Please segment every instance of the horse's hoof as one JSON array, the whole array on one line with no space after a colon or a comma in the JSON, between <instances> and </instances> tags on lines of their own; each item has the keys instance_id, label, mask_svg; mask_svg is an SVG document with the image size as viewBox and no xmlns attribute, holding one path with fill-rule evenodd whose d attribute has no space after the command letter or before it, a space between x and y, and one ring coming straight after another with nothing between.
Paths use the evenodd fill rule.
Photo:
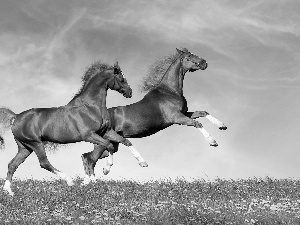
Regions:
<instances>
[{"instance_id":1,"label":"horse's hoof","mask_svg":"<svg viewBox=\"0 0 300 225\"><path fill-rule=\"evenodd\" d=\"M98 182L97 181L95 175L93 175L90 177L90 181L94 183Z\"/></svg>"},{"instance_id":2,"label":"horse's hoof","mask_svg":"<svg viewBox=\"0 0 300 225\"><path fill-rule=\"evenodd\" d=\"M85 186L89 184L90 182L91 181L86 181L84 180L81 184L81 186Z\"/></svg>"},{"instance_id":3,"label":"horse's hoof","mask_svg":"<svg viewBox=\"0 0 300 225\"><path fill-rule=\"evenodd\" d=\"M66 181L68 186L74 186L75 184L71 178L67 178L67 180Z\"/></svg>"},{"instance_id":4,"label":"horse's hoof","mask_svg":"<svg viewBox=\"0 0 300 225\"><path fill-rule=\"evenodd\" d=\"M90 178L87 174L84 178L83 183L82 181L81 186L85 186L89 184L90 182Z\"/></svg>"},{"instance_id":5,"label":"horse's hoof","mask_svg":"<svg viewBox=\"0 0 300 225\"><path fill-rule=\"evenodd\" d=\"M148 167L148 166L147 162L139 162L139 165L142 167Z\"/></svg>"},{"instance_id":6,"label":"horse's hoof","mask_svg":"<svg viewBox=\"0 0 300 225\"><path fill-rule=\"evenodd\" d=\"M226 130L228 128L224 125L218 128L221 130Z\"/></svg>"},{"instance_id":7,"label":"horse's hoof","mask_svg":"<svg viewBox=\"0 0 300 225\"><path fill-rule=\"evenodd\" d=\"M103 174L106 175L111 171L105 168L103 168Z\"/></svg>"},{"instance_id":8,"label":"horse's hoof","mask_svg":"<svg viewBox=\"0 0 300 225\"><path fill-rule=\"evenodd\" d=\"M4 185L3 188L4 192L8 193L10 196L13 196L14 194L12 191L10 186L11 184L9 180L6 180Z\"/></svg>"},{"instance_id":9,"label":"horse's hoof","mask_svg":"<svg viewBox=\"0 0 300 225\"><path fill-rule=\"evenodd\" d=\"M67 185L70 186L74 186L75 184L72 180L71 182L67 182Z\"/></svg>"},{"instance_id":10,"label":"horse's hoof","mask_svg":"<svg viewBox=\"0 0 300 225\"><path fill-rule=\"evenodd\" d=\"M210 146L217 147L218 146L217 142L213 141L215 142L211 143L210 142Z\"/></svg>"},{"instance_id":11,"label":"horse's hoof","mask_svg":"<svg viewBox=\"0 0 300 225\"><path fill-rule=\"evenodd\" d=\"M10 195L10 196L14 196L14 194L10 188L6 188L5 185L3 188L4 192Z\"/></svg>"},{"instance_id":12,"label":"horse's hoof","mask_svg":"<svg viewBox=\"0 0 300 225\"><path fill-rule=\"evenodd\" d=\"M8 195L13 197L14 195L15 194L11 191L5 190L3 191L8 194Z\"/></svg>"}]
</instances>

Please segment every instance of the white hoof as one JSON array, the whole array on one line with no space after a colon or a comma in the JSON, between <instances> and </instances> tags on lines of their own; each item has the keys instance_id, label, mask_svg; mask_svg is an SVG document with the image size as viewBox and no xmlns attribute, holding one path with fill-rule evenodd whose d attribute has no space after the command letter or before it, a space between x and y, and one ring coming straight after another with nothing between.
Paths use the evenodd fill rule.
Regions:
<instances>
[{"instance_id":1,"label":"white hoof","mask_svg":"<svg viewBox=\"0 0 300 225\"><path fill-rule=\"evenodd\" d=\"M71 177L69 177L65 174L61 172L57 171L55 172L57 176L66 181L68 186L73 186L74 184L74 183Z\"/></svg>"},{"instance_id":2,"label":"white hoof","mask_svg":"<svg viewBox=\"0 0 300 225\"><path fill-rule=\"evenodd\" d=\"M90 181L94 183L98 182L97 181L95 176L93 174L90 178Z\"/></svg>"},{"instance_id":3,"label":"white hoof","mask_svg":"<svg viewBox=\"0 0 300 225\"><path fill-rule=\"evenodd\" d=\"M3 190L9 194L9 195L13 196L14 194L11 189L10 186L11 184L9 180L6 180L4 186L3 185Z\"/></svg>"},{"instance_id":4,"label":"white hoof","mask_svg":"<svg viewBox=\"0 0 300 225\"><path fill-rule=\"evenodd\" d=\"M222 130L226 130L227 128L223 123L220 127L219 125L219 129Z\"/></svg>"},{"instance_id":5,"label":"white hoof","mask_svg":"<svg viewBox=\"0 0 300 225\"><path fill-rule=\"evenodd\" d=\"M210 146L217 147L218 145L216 141L214 139L211 143L210 141Z\"/></svg>"},{"instance_id":6,"label":"white hoof","mask_svg":"<svg viewBox=\"0 0 300 225\"><path fill-rule=\"evenodd\" d=\"M74 183L72 179L73 178L67 177L66 180L68 186L73 186L74 184Z\"/></svg>"},{"instance_id":7,"label":"white hoof","mask_svg":"<svg viewBox=\"0 0 300 225\"><path fill-rule=\"evenodd\" d=\"M86 175L82 183L81 182L81 186L85 186L89 184L91 180L90 181L90 177Z\"/></svg>"},{"instance_id":8,"label":"white hoof","mask_svg":"<svg viewBox=\"0 0 300 225\"><path fill-rule=\"evenodd\" d=\"M214 117L210 115L207 115L206 118L214 124L218 126L220 130L226 130L227 128L223 123Z\"/></svg>"},{"instance_id":9,"label":"white hoof","mask_svg":"<svg viewBox=\"0 0 300 225\"><path fill-rule=\"evenodd\" d=\"M203 128L198 128L205 138L209 143L210 145L216 147L218 146L217 142L213 139L207 131L202 127Z\"/></svg>"},{"instance_id":10,"label":"white hoof","mask_svg":"<svg viewBox=\"0 0 300 225\"><path fill-rule=\"evenodd\" d=\"M143 162L139 162L139 165L142 167L148 167L148 165L146 161L141 161Z\"/></svg>"}]
</instances>

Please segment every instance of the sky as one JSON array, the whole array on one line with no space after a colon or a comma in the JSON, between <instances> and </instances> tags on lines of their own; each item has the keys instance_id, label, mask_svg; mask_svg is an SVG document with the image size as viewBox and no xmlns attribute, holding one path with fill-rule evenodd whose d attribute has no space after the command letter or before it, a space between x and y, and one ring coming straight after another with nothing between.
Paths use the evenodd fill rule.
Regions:
<instances>
[{"instance_id":1,"label":"sky","mask_svg":"<svg viewBox=\"0 0 300 225\"><path fill-rule=\"evenodd\" d=\"M5 106L17 113L33 108L62 106L68 103L81 86L81 77L87 67L97 60L113 64L116 58L133 91L133 96L130 100L113 91L108 91L107 107L131 104L142 99L144 95L139 88L151 64L161 57L176 53L176 48L185 48L208 61L208 67L205 71L188 72L185 77L183 91L188 103L189 111L206 111L224 123L229 128L224 132L204 118L197 119L219 144L216 148L210 146L200 132L192 127L174 125L149 137L130 140L150 166L142 169L127 147L120 145L119 151L114 155L114 164L109 175L105 176L101 173L107 159L99 160L95 168L96 177L100 179L129 179L139 181L184 178L188 180L198 179L213 180L217 178L228 179L244 179L256 177L289 178L300 179L300 173L300 41L300 2L296 0L241 1L237 0L216 1L202 0L149 1L143 0L120 1L112 0L63 1L23 0L0 1L0 106ZM47 153L51 163L58 169L74 178L85 177L80 155L93 149L93 144L82 142L59 148L56 153ZM21 179L52 179L56 176L41 168L35 154L31 154L19 167L13 177ZM9 129L4 136L6 143L6 149L0 153L0 178L5 178L8 164L17 152L17 146Z\"/></svg>"}]
</instances>

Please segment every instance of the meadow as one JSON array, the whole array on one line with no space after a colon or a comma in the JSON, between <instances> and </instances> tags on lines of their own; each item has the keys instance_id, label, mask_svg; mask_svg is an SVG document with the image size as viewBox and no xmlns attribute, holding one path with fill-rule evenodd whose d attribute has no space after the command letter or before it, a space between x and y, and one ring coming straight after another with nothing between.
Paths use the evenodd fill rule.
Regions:
<instances>
[{"instance_id":1,"label":"meadow","mask_svg":"<svg viewBox=\"0 0 300 225\"><path fill-rule=\"evenodd\" d=\"M81 186L82 178L75 178L75 186L69 187L61 180L45 180L41 181L30 179L23 181L15 179L12 184L12 189L16 194L12 197L0 190L0 224L153 224L157 225L180 224L184 225L191 224L300 224L300 180L289 179L279 180L266 177L241 180L225 180L219 179L212 182L201 180L196 180L189 182L183 179L172 181L167 179L158 181L138 182L130 180L115 181L111 180L107 181L99 180L86 186ZM0 178L0 185L3 186L4 180Z\"/></svg>"}]
</instances>

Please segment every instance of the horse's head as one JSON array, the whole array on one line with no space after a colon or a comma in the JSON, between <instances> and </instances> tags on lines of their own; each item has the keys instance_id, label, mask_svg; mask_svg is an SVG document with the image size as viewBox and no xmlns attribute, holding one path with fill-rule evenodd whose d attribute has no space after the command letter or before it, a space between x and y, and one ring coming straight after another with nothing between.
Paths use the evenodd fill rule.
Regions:
<instances>
[{"instance_id":1,"label":"horse's head","mask_svg":"<svg viewBox=\"0 0 300 225\"><path fill-rule=\"evenodd\" d=\"M199 69L204 70L206 69L208 65L206 61L206 60L203 59L195 55L190 52L185 48L184 48L181 50L180 50L176 48L177 51L180 55L182 66L186 71L194 72L195 71Z\"/></svg>"},{"instance_id":2,"label":"horse's head","mask_svg":"<svg viewBox=\"0 0 300 225\"><path fill-rule=\"evenodd\" d=\"M113 75L109 80L107 84L108 84L108 86L111 90L115 90L123 94L123 96L127 98L131 98L132 96L132 90L127 81L124 77L124 75L121 70L118 64L118 62L117 61L114 65L114 70Z\"/></svg>"}]
</instances>

